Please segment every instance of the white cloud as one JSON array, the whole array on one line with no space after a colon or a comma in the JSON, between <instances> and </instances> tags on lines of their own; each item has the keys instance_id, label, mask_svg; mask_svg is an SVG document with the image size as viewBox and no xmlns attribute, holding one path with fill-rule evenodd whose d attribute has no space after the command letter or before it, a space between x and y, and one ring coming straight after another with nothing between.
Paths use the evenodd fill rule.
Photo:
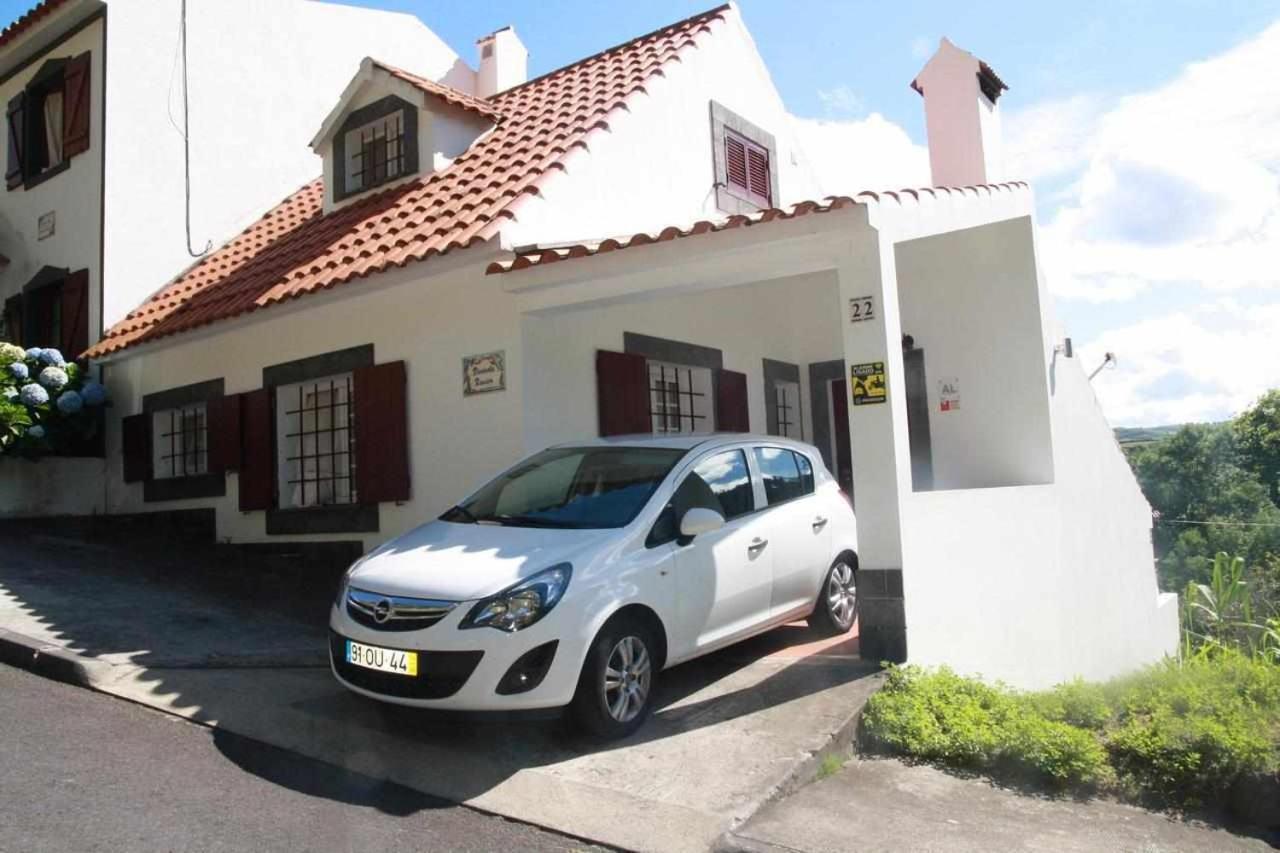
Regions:
<instances>
[{"instance_id":1,"label":"white cloud","mask_svg":"<svg viewBox=\"0 0 1280 853\"><path fill-rule=\"evenodd\" d=\"M924 146L913 143L904 129L877 113L873 113L862 120L832 120L793 118L795 134L814 169L823 195L851 195L863 190L876 190L926 186L929 182L928 153Z\"/></svg>"},{"instance_id":2,"label":"white cloud","mask_svg":"<svg viewBox=\"0 0 1280 853\"><path fill-rule=\"evenodd\" d=\"M845 84L828 89L818 90L817 96L823 107L824 116L854 116L862 113L865 109L864 100Z\"/></svg>"},{"instance_id":3,"label":"white cloud","mask_svg":"<svg viewBox=\"0 0 1280 853\"><path fill-rule=\"evenodd\" d=\"M1042 225L1042 244L1054 292L1063 297L1102 301L1128 298L1165 283L1195 282L1213 290L1280 286L1280 60L1279 23L1222 55L1187 66L1173 81L1151 91L1110 100L1085 95L1014 111L1005 117L1007 166L1012 177L1068 182L1051 200L1059 205Z\"/></svg>"},{"instance_id":4,"label":"white cloud","mask_svg":"<svg viewBox=\"0 0 1280 853\"><path fill-rule=\"evenodd\" d=\"M1265 354L1276 352L1276 334L1280 326L1280 305L1243 307L1230 299L1222 299L1190 312L1176 312L1111 330L1078 348L1079 356L1088 370L1101 363L1104 352L1116 352L1118 363L1114 370L1103 370L1092 383L1106 413L1114 425L1145 425L1224 420L1250 405L1266 388L1280 386L1280 363Z\"/></svg>"},{"instance_id":5,"label":"white cloud","mask_svg":"<svg viewBox=\"0 0 1280 853\"><path fill-rule=\"evenodd\" d=\"M921 60L926 60L934 53L936 40L928 36L921 35L914 38L911 43L910 47L910 51L913 58Z\"/></svg>"}]
</instances>

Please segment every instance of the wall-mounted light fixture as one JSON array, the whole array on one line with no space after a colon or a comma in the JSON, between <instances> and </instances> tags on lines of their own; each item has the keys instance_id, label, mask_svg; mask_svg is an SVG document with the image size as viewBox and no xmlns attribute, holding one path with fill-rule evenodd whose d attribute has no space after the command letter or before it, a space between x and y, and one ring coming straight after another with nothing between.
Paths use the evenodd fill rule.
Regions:
<instances>
[{"instance_id":1,"label":"wall-mounted light fixture","mask_svg":"<svg viewBox=\"0 0 1280 853\"><path fill-rule=\"evenodd\" d=\"M1088 380L1092 381L1095 376L1105 368L1110 367L1114 369L1117 365L1117 360L1116 355L1112 352L1106 352L1102 363L1093 371L1089 375Z\"/></svg>"},{"instance_id":2,"label":"wall-mounted light fixture","mask_svg":"<svg viewBox=\"0 0 1280 853\"><path fill-rule=\"evenodd\" d=\"M1074 354L1073 343L1071 337L1065 337L1062 343L1054 347L1054 354L1061 354L1066 358L1073 358Z\"/></svg>"}]
</instances>

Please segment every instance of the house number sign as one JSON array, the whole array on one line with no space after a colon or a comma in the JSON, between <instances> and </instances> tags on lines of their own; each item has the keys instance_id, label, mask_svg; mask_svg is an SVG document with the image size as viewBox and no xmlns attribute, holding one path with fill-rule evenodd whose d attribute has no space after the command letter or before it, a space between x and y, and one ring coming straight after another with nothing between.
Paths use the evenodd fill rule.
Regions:
<instances>
[{"instance_id":1,"label":"house number sign","mask_svg":"<svg viewBox=\"0 0 1280 853\"><path fill-rule=\"evenodd\" d=\"M505 390L505 351L487 353L463 357L464 395L469 396L494 391Z\"/></svg>"},{"instance_id":2,"label":"house number sign","mask_svg":"<svg viewBox=\"0 0 1280 853\"><path fill-rule=\"evenodd\" d=\"M849 305L850 323L856 323L875 319L874 308L874 300L872 296L868 295L854 298L849 300Z\"/></svg>"}]
</instances>

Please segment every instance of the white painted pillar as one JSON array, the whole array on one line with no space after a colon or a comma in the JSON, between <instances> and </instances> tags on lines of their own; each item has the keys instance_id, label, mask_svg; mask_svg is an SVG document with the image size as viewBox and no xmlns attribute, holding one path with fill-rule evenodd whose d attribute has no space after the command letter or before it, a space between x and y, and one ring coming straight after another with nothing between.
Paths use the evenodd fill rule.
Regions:
<instances>
[{"instance_id":1,"label":"white painted pillar","mask_svg":"<svg viewBox=\"0 0 1280 853\"><path fill-rule=\"evenodd\" d=\"M848 396L850 441L858 528L859 554L860 640L863 656L871 660L906 660L906 630L902 588L903 551L902 528L902 504L912 489L901 339L902 335L893 244L874 230L852 235L848 253L836 262ZM887 388L884 403L853 405L854 378L850 373L861 366L882 364ZM858 315L865 318L870 301L870 319L854 319L853 305L858 304Z\"/></svg>"}]
</instances>

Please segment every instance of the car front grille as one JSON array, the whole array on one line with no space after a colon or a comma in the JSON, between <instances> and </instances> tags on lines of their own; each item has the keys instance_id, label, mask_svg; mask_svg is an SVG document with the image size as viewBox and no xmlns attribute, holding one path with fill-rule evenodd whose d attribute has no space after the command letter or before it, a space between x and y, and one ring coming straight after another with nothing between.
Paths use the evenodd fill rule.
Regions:
<instances>
[{"instance_id":1,"label":"car front grille","mask_svg":"<svg viewBox=\"0 0 1280 853\"><path fill-rule=\"evenodd\" d=\"M381 672L353 665L346 661L346 637L330 631L330 649L334 668L342 679L355 686L385 696L416 699L442 699L453 695L462 687L475 670L483 656L483 651L418 651L418 676L408 676Z\"/></svg>"},{"instance_id":2,"label":"car front grille","mask_svg":"<svg viewBox=\"0 0 1280 853\"><path fill-rule=\"evenodd\" d=\"M376 630L398 632L419 630L430 627L440 621L456 606L458 602L428 599L411 598L370 592L349 587L346 598L346 609L349 616L359 624Z\"/></svg>"}]
</instances>

